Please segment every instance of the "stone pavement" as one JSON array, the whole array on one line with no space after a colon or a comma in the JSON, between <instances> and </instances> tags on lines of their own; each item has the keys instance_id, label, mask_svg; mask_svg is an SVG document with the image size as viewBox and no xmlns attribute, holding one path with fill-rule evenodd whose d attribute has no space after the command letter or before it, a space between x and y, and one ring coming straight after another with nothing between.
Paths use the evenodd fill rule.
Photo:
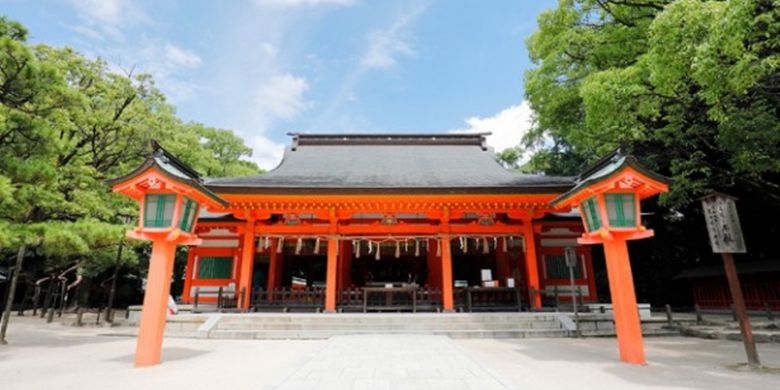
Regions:
<instances>
[{"instance_id":1,"label":"stone pavement","mask_svg":"<svg viewBox=\"0 0 780 390\"><path fill-rule=\"evenodd\" d=\"M446 336L420 335L356 335L352 336L337 336L330 339L324 347L274 388L281 390L296 389L441 389L455 390L462 389L473 389L486 390L511 388L504 381L489 369L479 364L461 347Z\"/></svg>"}]
</instances>

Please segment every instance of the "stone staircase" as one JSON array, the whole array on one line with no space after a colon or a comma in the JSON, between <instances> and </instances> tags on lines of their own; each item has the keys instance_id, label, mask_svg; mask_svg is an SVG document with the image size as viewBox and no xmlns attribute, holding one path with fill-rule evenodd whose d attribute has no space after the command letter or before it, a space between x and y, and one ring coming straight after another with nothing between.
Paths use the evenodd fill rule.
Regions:
<instances>
[{"instance_id":1,"label":"stone staircase","mask_svg":"<svg viewBox=\"0 0 780 390\"><path fill-rule=\"evenodd\" d=\"M168 321L166 336L223 339L325 339L337 335L374 334L423 334L444 335L454 338L527 338L568 337L570 333L561 322L559 314L553 313L382 313L363 314L343 313L334 314L318 313L247 313L243 314L196 314L171 317Z\"/></svg>"}]
</instances>

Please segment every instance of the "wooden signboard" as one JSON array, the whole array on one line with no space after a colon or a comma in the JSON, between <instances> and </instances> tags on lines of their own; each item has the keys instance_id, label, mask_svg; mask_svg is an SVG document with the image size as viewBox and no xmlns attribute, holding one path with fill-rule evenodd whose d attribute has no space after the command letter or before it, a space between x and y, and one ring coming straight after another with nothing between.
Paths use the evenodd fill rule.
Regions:
<instances>
[{"instance_id":1,"label":"wooden signboard","mask_svg":"<svg viewBox=\"0 0 780 390\"><path fill-rule=\"evenodd\" d=\"M746 248L738 216L734 198L730 196L719 194L715 194L702 199L703 208L712 249L714 253L746 253Z\"/></svg>"}]
</instances>

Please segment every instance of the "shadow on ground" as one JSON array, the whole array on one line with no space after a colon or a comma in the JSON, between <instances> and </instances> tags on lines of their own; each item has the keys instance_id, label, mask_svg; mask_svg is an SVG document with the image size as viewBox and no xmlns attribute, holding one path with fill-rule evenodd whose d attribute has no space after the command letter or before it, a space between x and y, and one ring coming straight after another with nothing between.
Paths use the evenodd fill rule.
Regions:
<instances>
[{"instance_id":1,"label":"shadow on ground","mask_svg":"<svg viewBox=\"0 0 780 390\"><path fill-rule=\"evenodd\" d=\"M177 347L171 347L165 348L164 346L162 353L162 361L167 362L186 360L198 357L210 353L211 351ZM105 359L105 361L113 362L117 362L125 364L133 364L135 354L128 354L109 359Z\"/></svg>"}]
</instances>

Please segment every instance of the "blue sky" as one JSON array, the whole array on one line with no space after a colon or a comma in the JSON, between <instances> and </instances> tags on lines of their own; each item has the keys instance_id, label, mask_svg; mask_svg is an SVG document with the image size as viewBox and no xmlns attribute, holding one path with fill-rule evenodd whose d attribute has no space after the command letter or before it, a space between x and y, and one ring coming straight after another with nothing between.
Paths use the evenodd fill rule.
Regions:
<instances>
[{"instance_id":1,"label":"blue sky","mask_svg":"<svg viewBox=\"0 0 780 390\"><path fill-rule=\"evenodd\" d=\"M235 130L254 150L253 160L270 169L279 162L290 132L454 132L493 131L490 144L499 150L514 145L530 125L532 112L523 101L523 72L530 66L524 41L534 30L539 12L555 6L555 1L481 1L437 0L423 1L315 0L151 1L92 0L50 1L1 0L2 13L28 26L32 42L71 47L91 57L102 57L117 68L150 72L183 119Z\"/></svg>"}]
</instances>

